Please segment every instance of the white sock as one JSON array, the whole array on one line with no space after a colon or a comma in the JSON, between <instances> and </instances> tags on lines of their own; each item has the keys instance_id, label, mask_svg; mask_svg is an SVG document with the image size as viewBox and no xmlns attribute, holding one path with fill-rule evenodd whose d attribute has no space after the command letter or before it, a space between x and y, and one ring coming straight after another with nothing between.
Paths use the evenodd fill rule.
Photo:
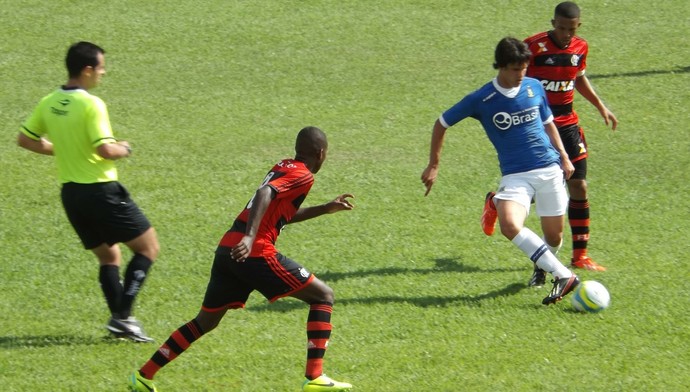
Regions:
<instances>
[{"instance_id":1,"label":"white sock","mask_svg":"<svg viewBox=\"0 0 690 392\"><path fill-rule=\"evenodd\" d=\"M546 244L542 239L529 229L525 227L511 240L517 246L534 262L536 266L558 278L568 277L572 276L572 272L562 264L550 250Z\"/></svg>"},{"instance_id":2,"label":"white sock","mask_svg":"<svg viewBox=\"0 0 690 392\"><path fill-rule=\"evenodd\" d=\"M557 255L561 248L563 243L563 240L561 239L560 243L556 246L555 247L550 245L546 241L544 237L542 237L542 239L550 251L555 255Z\"/></svg>"}]
</instances>

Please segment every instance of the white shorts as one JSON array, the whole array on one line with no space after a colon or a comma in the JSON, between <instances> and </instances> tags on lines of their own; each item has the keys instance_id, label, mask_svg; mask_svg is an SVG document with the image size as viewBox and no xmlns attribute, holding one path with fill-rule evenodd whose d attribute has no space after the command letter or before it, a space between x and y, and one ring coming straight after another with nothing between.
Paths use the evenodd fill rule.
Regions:
<instances>
[{"instance_id":1,"label":"white shorts","mask_svg":"<svg viewBox=\"0 0 690 392\"><path fill-rule=\"evenodd\" d=\"M508 200L516 202L524 206L529 215L531 202L534 197L535 201L535 208L537 215L541 217L558 216L563 216L566 212L568 201L568 196L566 190L564 176L560 165L551 165L551 166L524 172L506 175L501 180L498 191L494 198L501 200Z\"/></svg>"}]
</instances>

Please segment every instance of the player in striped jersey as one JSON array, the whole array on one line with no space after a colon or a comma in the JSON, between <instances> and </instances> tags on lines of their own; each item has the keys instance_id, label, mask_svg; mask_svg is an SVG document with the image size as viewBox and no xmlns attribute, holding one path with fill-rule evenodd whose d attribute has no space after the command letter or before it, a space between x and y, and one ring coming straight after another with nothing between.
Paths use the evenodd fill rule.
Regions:
<instances>
[{"instance_id":1,"label":"player in striped jersey","mask_svg":"<svg viewBox=\"0 0 690 392\"><path fill-rule=\"evenodd\" d=\"M334 299L333 290L301 265L278 252L274 245L284 225L344 210L350 210L354 207L348 200L353 195L343 194L324 204L305 208L301 206L312 186L314 179L313 175L319 171L326 157L328 145L326 135L317 127L305 127L298 133L295 148L296 158L281 160L269 171L260 187L222 238L217 248L206 293L200 311L196 317L177 329L145 364L131 376L130 388L134 391L155 391L152 380L157 371L179 356L195 341L215 328L229 309L243 308L251 292L257 290L271 302L289 296L302 300L310 306L307 322L307 361L303 391L313 392L324 391L345 391L351 388L350 384L332 380L323 373L323 359L331 333L331 316Z\"/></svg>"}]
</instances>

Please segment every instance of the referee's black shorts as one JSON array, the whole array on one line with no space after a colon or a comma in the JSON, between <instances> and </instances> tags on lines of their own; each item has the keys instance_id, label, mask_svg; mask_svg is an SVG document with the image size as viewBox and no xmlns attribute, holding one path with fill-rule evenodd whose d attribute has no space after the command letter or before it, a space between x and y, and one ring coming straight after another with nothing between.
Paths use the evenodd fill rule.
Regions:
<instances>
[{"instance_id":1,"label":"referee's black shorts","mask_svg":"<svg viewBox=\"0 0 690 392\"><path fill-rule=\"evenodd\" d=\"M132 240L139 236L151 227L150 222L132 199L128 191L117 181L109 182L88 184L64 183L61 192L61 199L68 218L81 240L85 249L92 249L104 243L111 245Z\"/></svg>"}]
</instances>

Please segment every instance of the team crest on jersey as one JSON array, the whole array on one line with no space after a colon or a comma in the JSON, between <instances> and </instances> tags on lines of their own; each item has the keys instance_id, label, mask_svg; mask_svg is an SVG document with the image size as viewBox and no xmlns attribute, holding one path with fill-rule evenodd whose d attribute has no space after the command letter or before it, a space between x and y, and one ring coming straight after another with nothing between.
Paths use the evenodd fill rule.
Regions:
<instances>
[{"instance_id":1,"label":"team crest on jersey","mask_svg":"<svg viewBox=\"0 0 690 392\"><path fill-rule=\"evenodd\" d=\"M538 51L539 53L548 51L547 47L546 46L546 42L538 42L539 49Z\"/></svg>"},{"instance_id":2,"label":"team crest on jersey","mask_svg":"<svg viewBox=\"0 0 690 392\"><path fill-rule=\"evenodd\" d=\"M574 66L578 66L581 56L582 55L572 55L571 60L571 64Z\"/></svg>"},{"instance_id":3,"label":"team crest on jersey","mask_svg":"<svg viewBox=\"0 0 690 392\"><path fill-rule=\"evenodd\" d=\"M309 271L304 268L299 268L299 272L301 276L305 278L309 277L310 273Z\"/></svg>"},{"instance_id":4,"label":"team crest on jersey","mask_svg":"<svg viewBox=\"0 0 690 392\"><path fill-rule=\"evenodd\" d=\"M527 86L526 90L527 94L527 95L529 98L533 98L535 96L533 91L530 86Z\"/></svg>"}]
</instances>

